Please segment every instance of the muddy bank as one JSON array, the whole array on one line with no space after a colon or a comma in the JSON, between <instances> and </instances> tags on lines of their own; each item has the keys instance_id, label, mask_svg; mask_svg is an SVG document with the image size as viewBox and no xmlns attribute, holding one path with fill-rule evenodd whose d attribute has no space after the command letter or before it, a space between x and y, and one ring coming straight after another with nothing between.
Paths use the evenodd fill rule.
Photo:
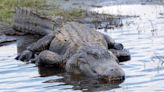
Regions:
<instances>
[{"instance_id":1,"label":"muddy bank","mask_svg":"<svg viewBox=\"0 0 164 92\"><path fill-rule=\"evenodd\" d=\"M16 31L13 30L11 26L5 23L0 23L0 46L4 45L8 43L16 41L18 38L19 37L15 36L16 35Z\"/></svg>"},{"instance_id":2,"label":"muddy bank","mask_svg":"<svg viewBox=\"0 0 164 92\"><path fill-rule=\"evenodd\" d=\"M108 6L115 4L117 4L125 2L130 2L127 0L114 1L104 0L47 0L47 10L53 11L54 8L58 8L61 13L60 9L64 10L65 11L79 10L82 11L81 15L73 20L73 21L80 22L80 23L88 25L90 27L98 29L103 29L103 28L107 29L111 29L119 27L122 27L123 25L121 20L124 18L134 17L138 17L136 16L125 16L117 15L113 15L109 13L107 14L103 13L99 13L96 11L93 10L96 8L101 8L107 5ZM142 0L138 0L134 3L138 2L138 3ZM133 3L135 2L133 1L132 1Z\"/></svg>"},{"instance_id":3,"label":"muddy bank","mask_svg":"<svg viewBox=\"0 0 164 92\"><path fill-rule=\"evenodd\" d=\"M19 43L23 43L25 45L30 44L28 43L33 42L40 38L40 36L36 35L27 35L26 33L26 35L13 29L12 26L6 23L2 23L1 21L0 26L0 46L1 46L13 43L13 42L17 42L17 44L18 48L21 48L17 50L19 51L17 52L21 51L21 49L25 49L27 47L23 46L25 47L20 47Z\"/></svg>"},{"instance_id":4,"label":"muddy bank","mask_svg":"<svg viewBox=\"0 0 164 92\"><path fill-rule=\"evenodd\" d=\"M95 29L110 29L119 28L123 26L122 21L122 19L129 17L130 16L116 16L108 14L101 14L94 12L86 12L86 13L85 17L73 20L80 23L81 23L85 25L89 25L87 26Z\"/></svg>"}]
</instances>

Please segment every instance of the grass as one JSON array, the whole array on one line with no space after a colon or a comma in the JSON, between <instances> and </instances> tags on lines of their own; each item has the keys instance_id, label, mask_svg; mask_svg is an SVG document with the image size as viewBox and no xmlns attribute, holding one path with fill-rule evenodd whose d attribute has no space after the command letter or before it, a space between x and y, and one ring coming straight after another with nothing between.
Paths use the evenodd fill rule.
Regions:
<instances>
[{"instance_id":1,"label":"grass","mask_svg":"<svg viewBox=\"0 0 164 92\"><path fill-rule=\"evenodd\" d=\"M0 0L0 21L7 22L7 23L11 23L12 19L11 21L13 14L14 16L15 10L15 8L18 7L29 7L35 9L39 10L37 11L42 11L40 12L49 16L63 16L64 20L67 21L72 21L74 19L78 19L76 18L83 17L84 15L84 11L80 9L76 9L66 10L59 8L57 5L50 9L48 9L44 6L46 6L46 0Z\"/></svg>"},{"instance_id":2,"label":"grass","mask_svg":"<svg viewBox=\"0 0 164 92\"><path fill-rule=\"evenodd\" d=\"M50 16L62 16L63 17L65 21L73 21L73 20L81 18L85 16L85 11L81 9L74 9L66 10L56 7L58 8L56 8L49 10L47 14Z\"/></svg>"},{"instance_id":3,"label":"grass","mask_svg":"<svg viewBox=\"0 0 164 92\"><path fill-rule=\"evenodd\" d=\"M9 22L11 22L11 18L15 12L14 12L16 7L30 7L38 9L42 7L45 3L45 0L0 0L0 21Z\"/></svg>"}]
</instances>

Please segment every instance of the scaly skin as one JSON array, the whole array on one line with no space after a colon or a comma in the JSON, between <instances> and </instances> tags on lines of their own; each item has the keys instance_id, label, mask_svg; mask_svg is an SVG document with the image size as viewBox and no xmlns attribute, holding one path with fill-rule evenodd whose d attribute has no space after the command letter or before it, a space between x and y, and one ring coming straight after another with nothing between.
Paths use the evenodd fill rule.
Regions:
<instances>
[{"instance_id":1,"label":"scaly skin","mask_svg":"<svg viewBox=\"0 0 164 92\"><path fill-rule=\"evenodd\" d=\"M119 62L124 61L126 61L130 59L130 55L128 51L124 49L123 45L119 43L116 43L113 39L108 36L96 31L93 29L89 28L86 26L76 22L71 22L63 23L61 22L62 18L60 17L59 19L59 17L54 20L50 19L49 18L40 16L29 9L23 8L19 9L18 7L16 14L14 26L13 26L16 30L24 32L28 34L35 34L42 35L43 37L37 41L27 47L27 49L20 54L19 54L17 58L18 60L35 62L36 64L40 66L45 65L51 66L52 65L56 65L60 68L66 69L65 70L70 73L84 75L86 76L105 80L110 81L120 81L124 80L124 75L125 77L124 71L120 68L119 63ZM16 17L20 14L21 18ZM37 20L33 22L32 18ZM34 56L35 54L35 58L33 58ZM43 25L46 24L48 25Z\"/></svg>"}]
</instances>

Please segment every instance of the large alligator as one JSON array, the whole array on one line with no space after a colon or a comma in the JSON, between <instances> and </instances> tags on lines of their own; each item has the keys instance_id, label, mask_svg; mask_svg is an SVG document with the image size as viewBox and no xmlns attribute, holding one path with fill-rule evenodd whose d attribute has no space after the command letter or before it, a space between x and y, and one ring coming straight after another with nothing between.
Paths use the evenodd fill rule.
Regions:
<instances>
[{"instance_id":1,"label":"large alligator","mask_svg":"<svg viewBox=\"0 0 164 92\"><path fill-rule=\"evenodd\" d=\"M34 62L39 66L51 66L51 65L64 69L69 73L76 74L80 74L86 76L100 79L104 79L108 81L123 81L125 78L125 74L124 72L119 65L119 62L126 61L130 59L130 55L128 51L125 49L121 43L117 43L111 38L107 35L105 35L90 28L82 24L75 22L62 22L62 17L52 18L41 16L35 12L29 9L25 8L18 8L16 11L13 28L18 31L20 31L29 34L37 34L42 36L42 38L28 46L27 46L26 50L25 50L17 56L17 59L23 61L29 61Z\"/></svg>"}]
</instances>

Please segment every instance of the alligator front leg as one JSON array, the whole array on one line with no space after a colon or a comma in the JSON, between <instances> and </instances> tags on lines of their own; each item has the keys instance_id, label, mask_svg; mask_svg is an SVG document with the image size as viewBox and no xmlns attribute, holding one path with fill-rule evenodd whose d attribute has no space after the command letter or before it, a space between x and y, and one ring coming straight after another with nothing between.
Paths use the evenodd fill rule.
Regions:
<instances>
[{"instance_id":1,"label":"alligator front leg","mask_svg":"<svg viewBox=\"0 0 164 92\"><path fill-rule=\"evenodd\" d=\"M126 48L125 50L124 46L120 43L113 42L115 41L110 37L108 35L104 35L104 37L108 45L108 49L118 58L119 62L121 62L130 60L131 57L129 52Z\"/></svg>"},{"instance_id":2,"label":"alligator front leg","mask_svg":"<svg viewBox=\"0 0 164 92\"><path fill-rule=\"evenodd\" d=\"M46 66L57 65L59 67L63 67L64 61L63 57L60 55L54 52L47 50L45 50L41 52L38 56L39 57L35 57L37 58L32 61L32 62L37 64L35 65L42 66Z\"/></svg>"},{"instance_id":3,"label":"alligator front leg","mask_svg":"<svg viewBox=\"0 0 164 92\"><path fill-rule=\"evenodd\" d=\"M34 58L34 54L39 53L44 50L47 50L51 42L55 36L54 34L49 34L40 39L36 42L35 42L29 46L28 46L26 50L19 54L16 58L18 60L24 61L28 62L30 59Z\"/></svg>"},{"instance_id":4,"label":"alligator front leg","mask_svg":"<svg viewBox=\"0 0 164 92\"><path fill-rule=\"evenodd\" d=\"M119 62L122 62L130 60L131 58L129 51L126 49L119 50L115 49L108 49L118 58Z\"/></svg>"}]
</instances>

